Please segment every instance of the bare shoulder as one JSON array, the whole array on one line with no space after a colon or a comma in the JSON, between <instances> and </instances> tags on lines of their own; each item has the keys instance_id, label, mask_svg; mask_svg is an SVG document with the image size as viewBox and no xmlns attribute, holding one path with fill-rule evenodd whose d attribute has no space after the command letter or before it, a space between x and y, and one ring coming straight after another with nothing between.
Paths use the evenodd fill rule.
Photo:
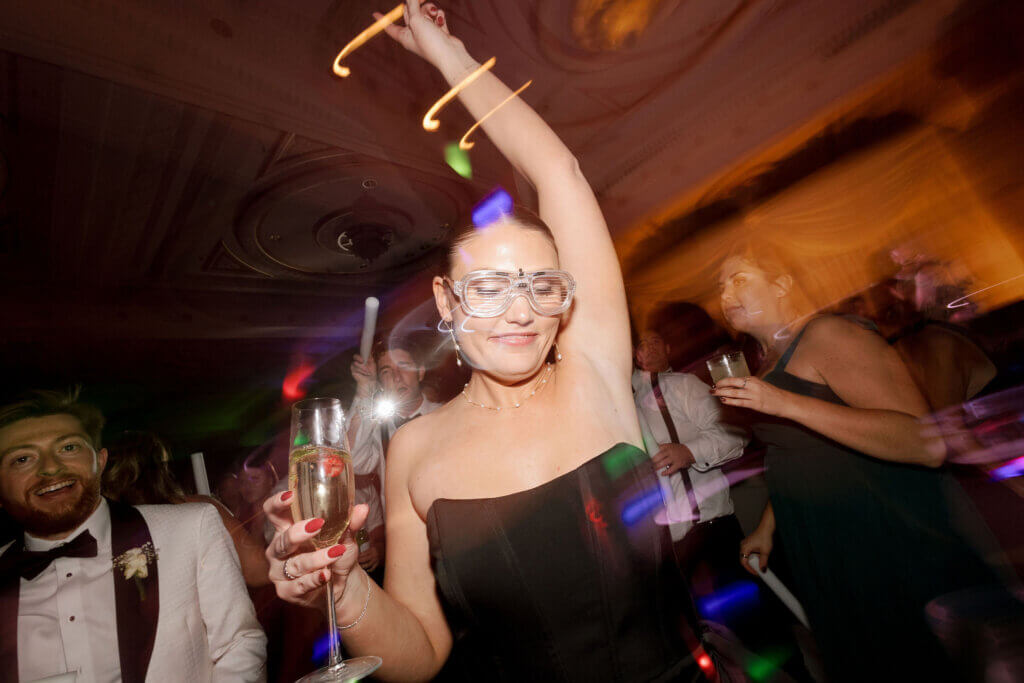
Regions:
<instances>
[{"instance_id":1,"label":"bare shoulder","mask_svg":"<svg viewBox=\"0 0 1024 683\"><path fill-rule=\"evenodd\" d=\"M405 424L396 431L389 444L387 458L388 477L394 472L402 472L406 474L415 467L423 453L432 450L425 445L436 443L450 420L453 409L454 399L427 414L419 416Z\"/></svg>"},{"instance_id":2,"label":"bare shoulder","mask_svg":"<svg viewBox=\"0 0 1024 683\"><path fill-rule=\"evenodd\" d=\"M889 345L882 336L872 329L847 318L836 316L823 316L808 323L802 345L817 352L822 352L831 357L857 355L869 352L889 349Z\"/></svg>"}]
</instances>

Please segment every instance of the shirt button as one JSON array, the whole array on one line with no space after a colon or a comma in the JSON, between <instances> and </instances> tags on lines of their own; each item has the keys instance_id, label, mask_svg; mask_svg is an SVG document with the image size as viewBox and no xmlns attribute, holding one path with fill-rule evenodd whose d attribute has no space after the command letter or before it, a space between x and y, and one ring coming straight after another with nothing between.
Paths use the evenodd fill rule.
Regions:
<instances>
[{"instance_id":1,"label":"shirt button","mask_svg":"<svg viewBox=\"0 0 1024 683\"><path fill-rule=\"evenodd\" d=\"M74 617L73 615L69 617L69 621L72 622L76 621L75 620L75 615Z\"/></svg>"}]
</instances>

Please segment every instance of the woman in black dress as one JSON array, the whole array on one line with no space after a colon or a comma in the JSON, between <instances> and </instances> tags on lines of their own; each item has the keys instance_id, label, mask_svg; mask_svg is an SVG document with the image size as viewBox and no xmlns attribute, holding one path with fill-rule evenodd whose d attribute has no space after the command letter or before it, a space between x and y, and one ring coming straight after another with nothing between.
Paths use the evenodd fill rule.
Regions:
<instances>
[{"instance_id":1,"label":"woman in black dress","mask_svg":"<svg viewBox=\"0 0 1024 683\"><path fill-rule=\"evenodd\" d=\"M896 352L871 327L843 317L827 316L801 320L791 304L794 296L793 278L749 251L725 260L720 275L721 303L726 318L735 329L754 336L766 354L763 376L720 380L713 391L725 404L758 411L753 430L767 447L765 461L770 500L758 529L741 544L742 560L750 571L749 554L758 553L762 564L767 564L776 532L779 536L794 576L794 588L805 607L830 681L958 680L957 673L928 626L924 608L930 600L952 591L994 581L996 577L955 530L949 503L957 488L943 467L943 450L923 439L917 418L926 414L928 406Z\"/></svg>"},{"instance_id":2,"label":"woman in black dress","mask_svg":"<svg viewBox=\"0 0 1024 683\"><path fill-rule=\"evenodd\" d=\"M269 499L266 510L279 532L269 548L270 574L281 598L302 604L320 605L324 580L334 581L338 619L349 653L380 655L384 663L375 675L382 680L426 680L443 673L464 680L655 681L700 678L682 613L668 535L652 521L660 494L641 441L630 385L631 349L625 292L616 254L595 197L570 152L544 122L520 99L512 99L482 124L499 151L537 188L542 222L511 216L456 236L445 273L433 280L437 307L460 356L474 370L464 392L446 405L401 427L389 443L385 481L387 554L384 591L373 583L357 563L358 550L350 537L333 549L302 553L308 519L293 524L285 493ZM432 63L453 86L480 66L449 32L442 10L411 0L404 25L387 31L407 49ZM478 121L512 93L488 71L460 93L461 100ZM357 506L351 527L358 530L366 512Z\"/></svg>"}]
</instances>

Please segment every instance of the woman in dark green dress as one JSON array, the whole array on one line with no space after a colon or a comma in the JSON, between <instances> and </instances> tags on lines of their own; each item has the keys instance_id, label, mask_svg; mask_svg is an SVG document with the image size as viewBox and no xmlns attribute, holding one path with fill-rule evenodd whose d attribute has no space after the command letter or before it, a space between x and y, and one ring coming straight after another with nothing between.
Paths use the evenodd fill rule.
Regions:
<instances>
[{"instance_id":1,"label":"woman in dark green dress","mask_svg":"<svg viewBox=\"0 0 1024 683\"><path fill-rule=\"evenodd\" d=\"M896 352L870 326L842 317L800 318L792 303L796 297L792 277L749 252L725 260L720 279L722 309L731 326L754 337L766 354L763 376L721 380L713 391L725 404L758 411L753 430L766 446L766 479L771 497L759 527L741 546L742 562L755 552L766 565L777 533L794 576L794 590L805 605L829 681L958 680L957 672L928 626L924 608L930 600L955 590L995 581L994 575L954 528L949 497L958 490L943 466L944 450L923 438L917 418L927 414L928 406Z\"/></svg>"}]
</instances>

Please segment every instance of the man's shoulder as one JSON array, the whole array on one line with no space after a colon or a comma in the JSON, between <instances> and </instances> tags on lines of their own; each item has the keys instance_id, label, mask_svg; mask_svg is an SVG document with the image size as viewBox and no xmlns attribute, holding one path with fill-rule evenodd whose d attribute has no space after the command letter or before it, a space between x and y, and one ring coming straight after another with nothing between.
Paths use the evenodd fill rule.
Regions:
<instances>
[{"instance_id":1,"label":"man's shoulder","mask_svg":"<svg viewBox=\"0 0 1024 683\"><path fill-rule=\"evenodd\" d=\"M206 520L219 516L215 507L208 503L195 502L191 503L146 505L135 506L140 512L153 533L177 532L195 529L202 526Z\"/></svg>"},{"instance_id":2,"label":"man's shoulder","mask_svg":"<svg viewBox=\"0 0 1024 683\"><path fill-rule=\"evenodd\" d=\"M711 387L696 375L692 373L680 372L669 372L663 374L661 379L662 383L671 385L682 390L695 391L702 389L708 392Z\"/></svg>"}]
</instances>

